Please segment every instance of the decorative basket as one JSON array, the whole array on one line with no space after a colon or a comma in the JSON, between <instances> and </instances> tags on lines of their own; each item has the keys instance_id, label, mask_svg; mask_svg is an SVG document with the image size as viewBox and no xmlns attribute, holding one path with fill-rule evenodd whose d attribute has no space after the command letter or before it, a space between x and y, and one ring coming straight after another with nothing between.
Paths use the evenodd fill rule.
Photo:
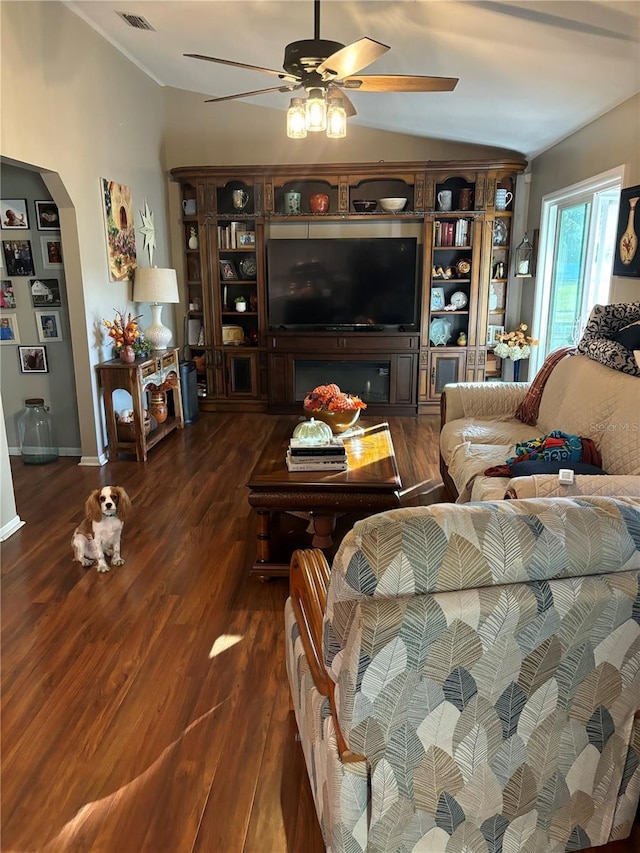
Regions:
<instances>
[{"instance_id":1,"label":"decorative basket","mask_svg":"<svg viewBox=\"0 0 640 853\"><path fill-rule=\"evenodd\" d=\"M127 442L131 442L135 441L135 422L131 421L132 422L117 422L117 436L119 441ZM152 417L145 411L144 430L145 436L148 436L152 429ZM157 426L157 421L154 425Z\"/></svg>"}]
</instances>

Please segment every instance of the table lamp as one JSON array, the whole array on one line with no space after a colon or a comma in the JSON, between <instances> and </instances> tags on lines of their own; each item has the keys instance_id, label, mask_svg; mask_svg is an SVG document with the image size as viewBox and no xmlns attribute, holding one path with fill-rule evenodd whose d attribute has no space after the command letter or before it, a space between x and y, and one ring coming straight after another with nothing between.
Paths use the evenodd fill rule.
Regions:
<instances>
[{"instance_id":1,"label":"table lamp","mask_svg":"<svg viewBox=\"0 0 640 853\"><path fill-rule=\"evenodd\" d=\"M152 323L144 332L144 337L153 345L155 350L166 350L172 339L172 331L162 324L161 316L162 312L162 303L179 303L179 297L176 273L174 269L167 269L154 267L146 268L137 267L135 274L133 293L133 301L150 303L152 318Z\"/></svg>"}]
</instances>

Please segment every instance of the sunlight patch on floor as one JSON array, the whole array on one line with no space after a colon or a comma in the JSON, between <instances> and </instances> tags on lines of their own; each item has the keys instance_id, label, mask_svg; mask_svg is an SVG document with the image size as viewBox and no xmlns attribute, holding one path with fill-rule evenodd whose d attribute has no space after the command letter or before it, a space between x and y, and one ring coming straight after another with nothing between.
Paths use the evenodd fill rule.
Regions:
<instances>
[{"instance_id":1,"label":"sunlight patch on floor","mask_svg":"<svg viewBox=\"0 0 640 853\"><path fill-rule=\"evenodd\" d=\"M240 635L223 634L216 639L209 654L209 658L211 659L240 642L244 638Z\"/></svg>"}]
</instances>

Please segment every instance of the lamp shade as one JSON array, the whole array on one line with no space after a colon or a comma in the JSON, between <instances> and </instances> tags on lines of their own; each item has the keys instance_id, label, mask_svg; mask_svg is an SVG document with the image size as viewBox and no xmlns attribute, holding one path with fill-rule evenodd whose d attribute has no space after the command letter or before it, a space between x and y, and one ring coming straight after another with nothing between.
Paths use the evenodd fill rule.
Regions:
<instances>
[{"instance_id":1,"label":"lamp shade","mask_svg":"<svg viewBox=\"0 0 640 853\"><path fill-rule=\"evenodd\" d=\"M144 330L144 336L153 345L155 350L166 350L172 339L172 333L170 329L162 324L162 303L179 303L179 297L176 273L174 269L166 269L154 267L148 268L137 267L135 273L133 293L133 301L138 302L151 302L152 324Z\"/></svg>"},{"instance_id":2,"label":"lamp shade","mask_svg":"<svg viewBox=\"0 0 640 853\"><path fill-rule=\"evenodd\" d=\"M179 296L176 272L174 269L160 268L155 267L145 268L138 267L135 273L133 293L133 301L138 302L161 303L179 303Z\"/></svg>"}]
</instances>

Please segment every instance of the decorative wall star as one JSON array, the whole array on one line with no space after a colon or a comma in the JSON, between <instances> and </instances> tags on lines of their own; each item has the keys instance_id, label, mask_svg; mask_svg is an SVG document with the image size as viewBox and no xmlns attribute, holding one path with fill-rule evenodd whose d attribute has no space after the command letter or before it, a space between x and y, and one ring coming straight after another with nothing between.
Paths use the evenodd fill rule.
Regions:
<instances>
[{"instance_id":1,"label":"decorative wall star","mask_svg":"<svg viewBox=\"0 0 640 853\"><path fill-rule=\"evenodd\" d=\"M147 248L149 256L149 264L153 265L153 255L156 245L155 229L153 215L149 207L145 198L145 209L140 211L140 215L144 226L138 230L143 234L144 238L143 250Z\"/></svg>"}]
</instances>

